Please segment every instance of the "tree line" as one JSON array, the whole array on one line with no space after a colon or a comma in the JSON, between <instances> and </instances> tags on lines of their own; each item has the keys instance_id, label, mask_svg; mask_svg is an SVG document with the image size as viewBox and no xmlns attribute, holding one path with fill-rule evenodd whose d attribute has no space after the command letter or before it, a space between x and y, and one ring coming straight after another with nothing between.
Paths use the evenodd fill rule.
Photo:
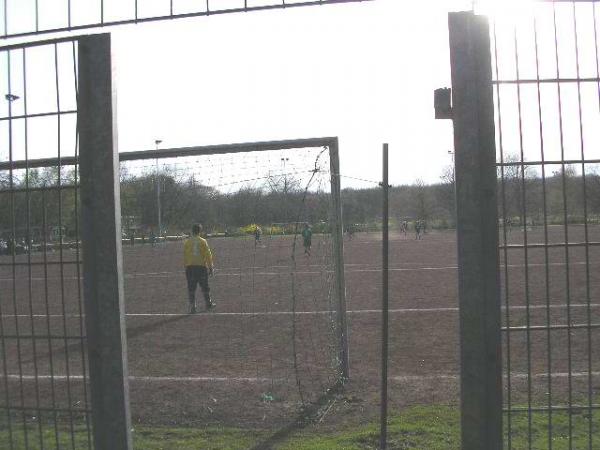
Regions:
<instances>
[{"instance_id":1,"label":"tree line","mask_svg":"<svg viewBox=\"0 0 600 450\"><path fill-rule=\"evenodd\" d=\"M331 210L329 192L305 190L293 179L270 179L259 187L244 186L227 193L196 182L193 177L180 176L164 171L157 176L153 174L121 174L121 205L124 228L134 228L141 233L158 232L157 182L160 187L162 230L169 233L187 232L191 223L202 222L208 231L223 232L255 224L266 226L276 223L307 222L315 224L329 221ZM529 167L516 164L498 171L498 213L518 225L526 215L528 224L542 224L545 216L548 223L563 223L566 215L569 222L582 222L586 213L589 221L596 221L600 215L600 175L586 172L585 181L575 167L569 165L543 177ZM25 236L28 222L31 235L41 234L44 223L48 230L62 224L62 234L73 237L77 229L78 204L75 189L76 173L69 169L46 168L30 170L27 177L21 172L13 174L12 184L6 172L0 173L0 236L11 235L14 228L18 236ZM455 227L454 169L447 167L437 183L427 184L418 179L415 183L391 187L389 194L390 216L392 222L423 220L431 227ZM359 228L377 228L382 216L381 187L361 189L344 189L341 194L344 224ZM62 189L58 190L59 178Z\"/></svg>"}]
</instances>

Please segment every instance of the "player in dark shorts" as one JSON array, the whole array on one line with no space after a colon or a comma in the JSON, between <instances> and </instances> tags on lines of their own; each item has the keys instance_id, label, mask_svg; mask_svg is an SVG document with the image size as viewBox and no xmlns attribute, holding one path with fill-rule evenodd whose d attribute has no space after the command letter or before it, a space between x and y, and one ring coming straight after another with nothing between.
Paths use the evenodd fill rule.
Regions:
<instances>
[{"instance_id":1,"label":"player in dark shorts","mask_svg":"<svg viewBox=\"0 0 600 450\"><path fill-rule=\"evenodd\" d=\"M302 232L304 251L304 255L310 256L311 254L312 236L312 230L310 227L308 223L304 223L304 228Z\"/></svg>"},{"instance_id":2,"label":"player in dark shorts","mask_svg":"<svg viewBox=\"0 0 600 450\"><path fill-rule=\"evenodd\" d=\"M350 241L353 239L355 231L354 226L353 224L350 224L347 229L348 240Z\"/></svg>"},{"instance_id":3,"label":"player in dark shorts","mask_svg":"<svg viewBox=\"0 0 600 450\"><path fill-rule=\"evenodd\" d=\"M408 224L406 220L404 220L401 225L401 232L403 233L404 237L406 237L408 228Z\"/></svg>"},{"instance_id":4,"label":"player in dark shorts","mask_svg":"<svg viewBox=\"0 0 600 450\"><path fill-rule=\"evenodd\" d=\"M195 292L198 284L203 292L207 311L213 309L216 305L211 298L208 277L213 275L213 259L211 251L206 240L199 235L203 227L199 224L194 224L192 228L192 234L184 243L184 262L186 274L190 307L190 313L193 314L197 312L196 307Z\"/></svg>"},{"instance_id":5,"label":"player in dark shorts","mask_svg":"<svg viewBox=\"0 0 600 450\"><path fill-rule=\"evenodd\" d=\"M255 242L255 246L259 243L261 242L262 231L261 227L257 225L254 232Z\"/></svg>"}]
</instances>

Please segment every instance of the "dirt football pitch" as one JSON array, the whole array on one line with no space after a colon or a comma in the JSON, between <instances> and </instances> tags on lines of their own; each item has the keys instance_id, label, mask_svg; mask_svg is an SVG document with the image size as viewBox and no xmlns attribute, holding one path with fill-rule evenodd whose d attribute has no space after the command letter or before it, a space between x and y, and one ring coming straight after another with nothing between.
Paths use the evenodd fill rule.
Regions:
<instances>
[{"instance_id":1,"label":"dirt football pitch","mask_svg":"<svg viewBox=\"0 0 600 450\"><path fill-rule=\"evenodd\" d=\"M297 415L303 402L311 403L336 382L339 344L335 331L337 320L329 239L315 234L310 256L305 255L299 240L292 260L293 237L239 238L215 238L209 240L215 256L216 275L210 280L212 297L218 305L214 312L204 312L201 293L197 293L200 313L189 316L186 287L182 264L182 243L123 245L125 297L132 414L134 423L201 426L210 425L274 428L284 425ZM550 379L557 399L571 383L574 392L585 396L590 386L596 396L600 393L600 329L596 326L565 330L564 324L600 324L600 246L576 247L529 248L527 255L522 247L524 232L516 228L507 234L509 248L501 250L502 303L511 306L502 310L503 324L514 328L503 336L505 363L511 370L512 402L526 402L528 377L532 380L531 402L544 402L548 385L547 368L557 374ZM420 240L394 232L390 241L390 398L392 411L414 404L458 404L459 330L456 242L455 231L432 231ZM5 339L0 398L35 406L36 402L66 408L85 403L83 375L80 306L79 275L76 264L41 266L18 266L13 273L10 256L1 256L0 277L3 334ZM379 410L381 314L381 236L376 233L357 233L352 240L344 239L350 362L350 380L322 421L326 425L366 422L376 417ZM528 230L528 244L544 243L542 228ZM549 242L564 242L564 227L550 227ZM569 242L583 242L583 227L569 227ZM600 228L592 227L588 240L600 242ZM17 335L55 336L50 339L13 339ZM75 260L75 250L63 250L63 261ZM60 261L60 251L46 255L49 261ZM27 255L17 255L17 262L27 262ZM36 372L41 377L36 389L33 379ZM523 327L528 324L537 328L527 333ZM545 326L549 320L554 327L549 334ZM36 252L31 259L41 261L43 256ZM67 387L65 375L74 377Z\"/></svg>"}]
</instances>

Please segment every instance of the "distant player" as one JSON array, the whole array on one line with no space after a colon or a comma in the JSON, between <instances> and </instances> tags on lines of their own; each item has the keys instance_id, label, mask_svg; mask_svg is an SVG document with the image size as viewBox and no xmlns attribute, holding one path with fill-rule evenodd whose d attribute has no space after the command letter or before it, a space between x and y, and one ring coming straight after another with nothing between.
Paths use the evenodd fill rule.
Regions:
<instances>
[{"instance_id":1,"label":"distant player","mask_svg":"<svg viewBox=\"0 0 600 450\"><path fill-rule=\"evenodd\" d=\"M507 228L509 235L512 231L512 218L509 217L505 219L506 230Z\"/></svg>"},{"instance_id":2,"label":"distant player","mask_svg":"<svg viewBox=\"0 0 600 450\"><path fill-rule=\"evenodd\" d=\"M404 237L406 237L408 228L408 224L406 220L404 220L401 225L401 232L403 233Z\"/></svg>"},{"instance_id":3,"label":"distant player","mask_svg":"<svg viewBox=\"0 0 600 450\"><path fill-rule=\"evenodd\" d=\"M262 231L261 227L257 225L254 232L255 241L255 245L258 245L261 241Z\"/></svg>"},{"instance_id":4,"label":"distant player","mask_svg":"<svg viewBox=\"0 0 600 450\"><path fill-rule=\"evenodd\" d=\"M312 230L309 224L305 222L304 227L302 233L304 250L304 254L308 256L312 255L311 254L312 236Z\"/></svg>"},{"instance_id":5,"label":"distant player","mask_svg":"<svg viewBox=\"0 0 600 450\"><path fill-rule=\"evenodd\" d=\"M203 293L207 311L213 309L216 305L211 298L208 277L213 275L213 259L211 251L206 240L199 235L203 227L199 224L192 225L192 234L184 243L184 262L188 289L190 308L190 313L193 314L197 312L196 307L195 293L197 285L199 285Z\"/></svg>"},{"instance_id":6,"label":"distant player","mask_svg":"<svg viewBox=\"0 0 600 450\"><path fill-rule=\"evenodd\" d=\"M353 239L355 231L354 226L353 224L350 224L347 229L348 240L350 241Z\"/></svg>"},{"instance_id":7,"label":"distant player","mask_svg":"<svg viewBox=\"0 0 600 450\"><path fill-rule=\"evenodd\" d=\"M415 223L415 239L417 240L421 240L422 226L421 222L420 220L416 220Z\"/></svg>"}]
</instances>

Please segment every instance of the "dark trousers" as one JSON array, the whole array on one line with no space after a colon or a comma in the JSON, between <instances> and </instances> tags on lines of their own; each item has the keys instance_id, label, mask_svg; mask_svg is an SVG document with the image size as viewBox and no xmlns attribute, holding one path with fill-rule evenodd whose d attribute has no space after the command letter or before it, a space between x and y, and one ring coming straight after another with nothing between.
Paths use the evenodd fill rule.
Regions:
<instances>
[{"instance_id":1,"label":"dark trousers","mask_svg":"<svg viewBox=\"0 0 600 450\"><path fill-rule=\"evenodd\" d=\"M210 289L208 281L208 271L206 267L202 266L186 266L186 277L188 286L188 290L190 297L190 303L194 303L194 298L197 285L199 285L203 293L206 302L210 302Z\"/></svg>"}]
</instances>

